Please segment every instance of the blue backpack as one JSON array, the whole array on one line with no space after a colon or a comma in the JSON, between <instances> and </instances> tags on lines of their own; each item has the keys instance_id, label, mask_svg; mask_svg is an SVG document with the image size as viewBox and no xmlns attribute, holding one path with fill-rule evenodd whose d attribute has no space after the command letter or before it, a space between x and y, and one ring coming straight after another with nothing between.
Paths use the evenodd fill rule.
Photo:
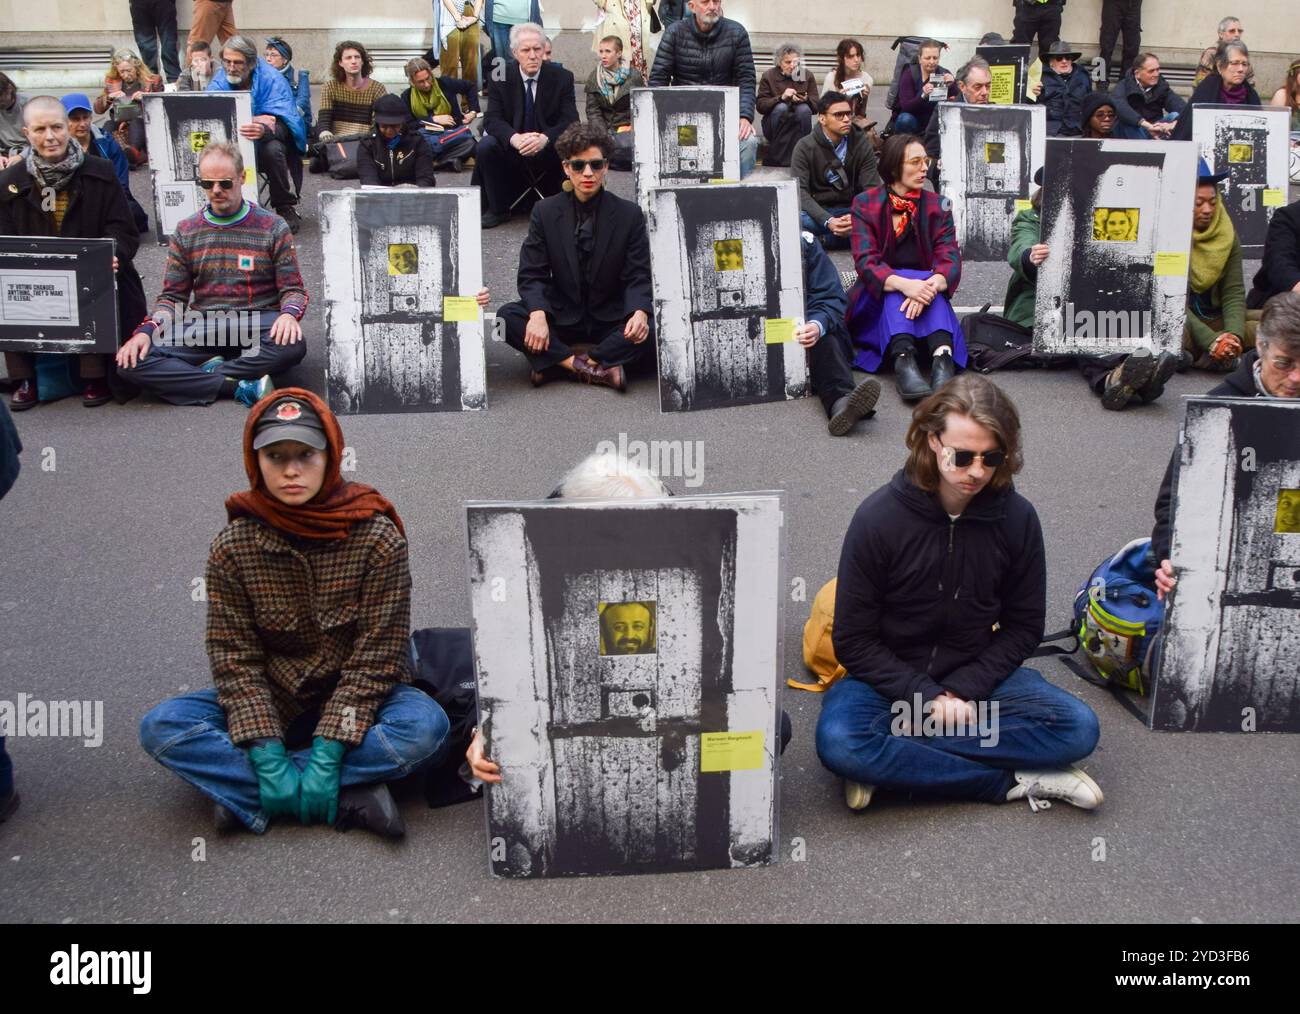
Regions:
<instances>
[{"instance_id":1,"label":"blue backpack","mask_svg":"<svg viewBox=\"0 0 1300 1014\"><path fill-rule=\"evenodd\" d=\"M1155 565L1150 553L1150 538L1133 540L1099 565L1077 593L1074 601L1073 630L1084 653L1107 685L1125 687L1145 696L1150 686L1165 604L1157 599L1154 577Z\"/></svg>"}]
</instances>

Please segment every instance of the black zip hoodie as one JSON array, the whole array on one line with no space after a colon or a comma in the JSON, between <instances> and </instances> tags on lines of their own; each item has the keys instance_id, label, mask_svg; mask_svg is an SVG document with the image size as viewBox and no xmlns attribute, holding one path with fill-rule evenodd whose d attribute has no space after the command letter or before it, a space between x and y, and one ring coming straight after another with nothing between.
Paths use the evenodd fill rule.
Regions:
<instances>
[{"instance_id":1,"label":"black zip hoodie","mask_svg":"<svg viewBox=\"0 0 1300 1014\"><path fill-rule=\"evenodd\" d=\"M1041 643L1045 621L1046 567L1041 525L1032 504L1013 489L984 488L953 522L935 494L925 493L901 472L861 503L845 536L839 566L832 639L836 657L851 677L865 681L887 699L911 701L916 692L927 702L946 690L966 700L986 699Z\"/></svg>"}]
</instances>

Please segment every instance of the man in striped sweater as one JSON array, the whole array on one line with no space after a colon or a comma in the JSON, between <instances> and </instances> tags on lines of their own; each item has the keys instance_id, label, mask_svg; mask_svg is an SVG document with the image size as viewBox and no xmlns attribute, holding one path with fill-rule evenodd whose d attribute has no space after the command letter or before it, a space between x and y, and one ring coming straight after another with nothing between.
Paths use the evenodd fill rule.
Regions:
<instances>
[{"instance_id":1,"label":"man in striped sweater","mask_svg":"<svg viewBox=\"0 0 1300 1014\"><path fill-rule=\"evenodd\" d=\"M219 397L232 397L250 407L272 389L272 377L300 362L306 353L300 323L308 304L290 231L282 218L243 199L240 185L245 170L237 144L216 141L205 148L199 162L199 182L208 196L208 208L180 222L171 238L162 291L150 315L117 353L119 375L172 404L209 404Z\"/></svg>"}]
</instances>

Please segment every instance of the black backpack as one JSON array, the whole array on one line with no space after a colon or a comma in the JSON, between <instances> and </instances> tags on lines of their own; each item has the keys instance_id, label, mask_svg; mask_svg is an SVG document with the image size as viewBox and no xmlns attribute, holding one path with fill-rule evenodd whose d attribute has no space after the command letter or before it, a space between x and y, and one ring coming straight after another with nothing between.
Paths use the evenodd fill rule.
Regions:
<instances>
[{"instance_id":1,"label":"black backpack","mask_svg":"<svg viewBox=\"0 0 1300 1014\"><path fill-rule=\"evenodd\" d=\"M481 789L472 787L458 776L477 721L476 681L470 628L425 628L412 633L409 644L413 685L430 696L442 707L450 722L447 750L441 763L422 772L425 794L430 807L441 807L480 797Z\"/></svg>"},{"instance_id":2,"label":"black backpack","mask_svg":"<svg viewBox=\"0 0 1300 1014\"><path fill-rule=\"evenodd\" d=\"M1047 354L1034 352L1032 344L1033 331L1014 323L1002 316L988 312L988 303L981 310L960 318L969 358L968 368L986 374L995 370L1016 369L1052 369L1067 368L1075 365L1075 357L1067 354Z\"/></svg>"}]
</instances>

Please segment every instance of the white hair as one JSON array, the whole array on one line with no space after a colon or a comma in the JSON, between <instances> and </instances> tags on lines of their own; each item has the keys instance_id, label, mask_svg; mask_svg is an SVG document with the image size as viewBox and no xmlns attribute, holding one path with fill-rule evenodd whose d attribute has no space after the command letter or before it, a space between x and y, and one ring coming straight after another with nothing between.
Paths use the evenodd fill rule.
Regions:
<instances>
[{"instance_id":1,"label":"white hair","mask_svg":"<svg viewBox=\"0 0 1300 1014\"><path fill-rule=\"evenodd\" d=\"M580 462L564 476L554 495L566 499L614 499L618 498L641 499L662 497L671 495L666 486L650 471L641 465L630 462L615 450L592 453Z\"/></svg>"},{"instance_id":2,"label":"white hair","mask_svg":"<svg viewBox=\"0 0 1300 1014\"><path fill-rule=\"evenodd\" d=\"M514 25L510 28L509 37L509 46L512 51L518 48L522 36L529 33L533 33L537 35L541 44L545 46L546 38L544 30L539 24L529 22Z\"/></svg>"}]
</instances>

